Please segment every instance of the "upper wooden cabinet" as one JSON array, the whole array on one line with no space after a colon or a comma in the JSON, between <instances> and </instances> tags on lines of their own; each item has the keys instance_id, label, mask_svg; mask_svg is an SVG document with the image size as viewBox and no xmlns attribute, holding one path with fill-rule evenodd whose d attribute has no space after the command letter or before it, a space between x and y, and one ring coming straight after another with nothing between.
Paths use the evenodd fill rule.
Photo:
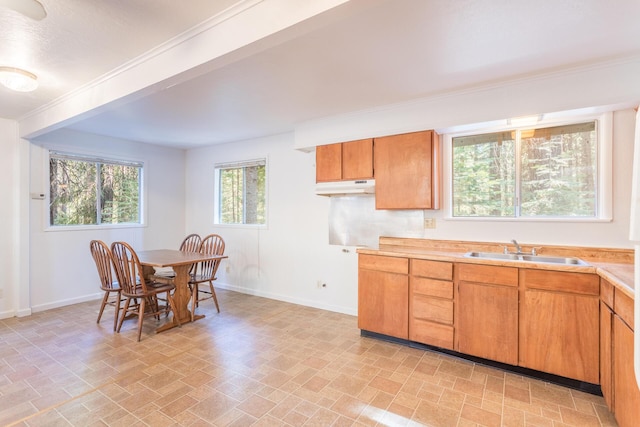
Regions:
<instances>
[{"instance_id":1,"label":"upper wooden cabinet","mask_svg":"<svg viewBox=\"0 0 640 427\"><path fill-rule=\"evenodd\" d=\"M378 138L374 142L374 167L376 183L376 209L439 209L439 137L434 131L422 131Z\"/></svg>"},{"instance_id":2,"label":"upper wooden cabinet","mask_svg":"<svg viewBox=\"0 0 640 427\"><path fill-rule=\"evenodd\" d=\"M325 182L345 180L364 179L373 178L373 138L348 142L317 146L316 149L316 182Z\"/></svg>"}]
</instances>

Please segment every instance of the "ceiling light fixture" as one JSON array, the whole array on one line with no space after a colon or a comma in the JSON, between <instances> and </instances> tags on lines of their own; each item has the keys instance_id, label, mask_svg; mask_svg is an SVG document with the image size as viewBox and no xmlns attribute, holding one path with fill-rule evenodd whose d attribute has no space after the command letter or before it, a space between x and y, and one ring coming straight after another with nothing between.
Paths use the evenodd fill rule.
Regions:
<instances>
[{"instance_id":1,"label":"ceiling light fixture","mask_svg":"<svg viewBox=\"0 0 640 427\"><path fill-rule=\"evenodd\" d=\"M29 92L35 90L38 86L37 76L34 74L18 68L10 67L0 66L0 84L12 90L22 92Z\"/></svg>"},{"instance_id":2,"label":"ceiling light fixture","mask_svg":"<svg viewBox=\"0 0 640 427\"><path fill-rule=\"evenodd\" d=\"M535 125L537 123L542 120L543 116L542 113L538 115L524 116L508 119L507 120L507 125L516 127L529 126Z\"/></svg>"},{"instance_id":3,"label":"ceiling light fixture","mask_svg":"<svg viewBox=\"0 0 640 427\"><path fill-rule=\"evenodd\" d=\"M46 11L43 5L39 1L35 0L0 0L0 7L5 7L11 9L28 17L35 20L40 20L44 19L47 15Z\"/></svg>"}]
</instances>

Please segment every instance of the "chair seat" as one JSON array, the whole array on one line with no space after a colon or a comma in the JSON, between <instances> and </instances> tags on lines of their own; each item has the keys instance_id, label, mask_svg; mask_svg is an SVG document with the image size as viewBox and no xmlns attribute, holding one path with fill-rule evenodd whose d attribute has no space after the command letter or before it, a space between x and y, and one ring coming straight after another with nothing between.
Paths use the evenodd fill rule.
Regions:
<instances>
[{"instance_id":1,"label":"chair seat","mask_svg":"<svg viewBox=\"0 0 640 427\"><path fill-rule=\"evenodd\" d=\"M127 293L123 291L123 295L130 297L136 297L147 296L150 294L154 294L172 291L175 289L175 285L171 284L163 283L153 281L155 282L147 282L147 290L146 294L141 286L137 286L134 293Z\"/></svg>"}]
</instances>

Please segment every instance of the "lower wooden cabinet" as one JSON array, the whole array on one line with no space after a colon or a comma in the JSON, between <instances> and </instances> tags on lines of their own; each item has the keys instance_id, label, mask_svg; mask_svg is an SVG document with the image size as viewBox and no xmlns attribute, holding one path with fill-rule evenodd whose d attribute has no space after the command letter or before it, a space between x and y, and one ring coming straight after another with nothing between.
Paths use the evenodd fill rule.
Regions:
<instances>
[{"instance_id":1,"label":"lower wooden cabinet","mask_svg":"<svg viewBox=\"0 0 640 427\"><path fill-rule=\"evenodd\" d=\"M640 418L640 388L636 382L634 368L633 298L595 274L425 260L363 254L359 254L359 276L358 325L361 329L407 340L455 350L461 353L600 385L606 403L613 413L620 427L636 427Z\"/></svg>"},{"instance_id":2,"label":"lower wooden cabinet","mask_svg":"<svg viewBox=\"0 0 640 427\"><path fill-rule=\"evenodd\" d=\"M599 277L593 274L589 274L527 269L520 269L520 279L524 294L520 306L519 365L525 367L598 385L600 380L599 367L600 318Z\"/></svg>"},{"instance_id":3,"label":"lower wooden cabinet","mask_svg":"<svg viewBox=\"0 0 640 427\"><path fill-rule=\"evenodd\" d=\"M412 259L411 264L409 303L409 340L448 349L454 349L454 306L453 263L446 262Z\"/></svg>"},{"instance_id":4,"label":"lower wooden cabinet","mask_svg":"<svg viewBox=\"0 0 640 427\"><path fill-rule=\"evenodd\" d=\"M402 339L408 339L408 296L409 292L408 259L402 258L360 254L359 259L358 282L358 327L363 330L374 332Z\"/></svg>"},{"instance_id":5,"label":"lower wooden cabinet","mask_svg":"<svg viewBox=\"0 0 640 427\"><path fill-rule=\"evenodd\" d=\"M518 285L516 268L466 264L459 264L458 269L458 316L456 328L459 352L513 365L518 365Z\"/></svg>"},{"instance_id":6,"label":"lower wooden cabinet","mask_svg":"<svg viewBox=\"0 0 640 427\"><path fill-rule=\"evenodd\" d=\"M601 301L600 306L600 384L604 400L609 408L613 408L613 385L612 362L613 340L612 342L613 324L613 310Z\"/></svg>"},{"instance_id":7,"label":"lower wooden cabinet","mask_svg":"<svg viewBox=\"0 0 640 427\"><path fill-rule=\"evenodd\" d=\"M613 398L614 402L613 407L613 411L616 419L620 427L637 427L640 422L640 391L635 377L634 368L634 331L618 316L614 316L613 321Z\"/></svg>"}]
</instances>

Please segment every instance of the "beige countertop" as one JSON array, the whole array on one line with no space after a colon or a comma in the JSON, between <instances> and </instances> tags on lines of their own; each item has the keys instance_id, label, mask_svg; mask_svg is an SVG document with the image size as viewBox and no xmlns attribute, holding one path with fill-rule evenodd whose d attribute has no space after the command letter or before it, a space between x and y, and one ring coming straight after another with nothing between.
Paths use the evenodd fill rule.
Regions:
<instances>
[{"instance_id":1,"label":"beige countertop","mask_svg":"<svg viewBox=\"0 0 640 427\"><path fill-rule=\"evenodd\" d=\"M366 254L414 258L462 263L471 263L565 271L579 272L597 274L610 282L633 299L635 290L634 275L633 250L627 249L596 248L548 246L542 245L522 245L523 250L528 252L535 246L541 255L569 256L579 258L589 265L559 264L512 260L470 258L464 255L470 251L502 252L503 245L494 243L395 238L380 237L379 249L360 248L356 251L361 254Z\"/></svg>"}]
</instances>

